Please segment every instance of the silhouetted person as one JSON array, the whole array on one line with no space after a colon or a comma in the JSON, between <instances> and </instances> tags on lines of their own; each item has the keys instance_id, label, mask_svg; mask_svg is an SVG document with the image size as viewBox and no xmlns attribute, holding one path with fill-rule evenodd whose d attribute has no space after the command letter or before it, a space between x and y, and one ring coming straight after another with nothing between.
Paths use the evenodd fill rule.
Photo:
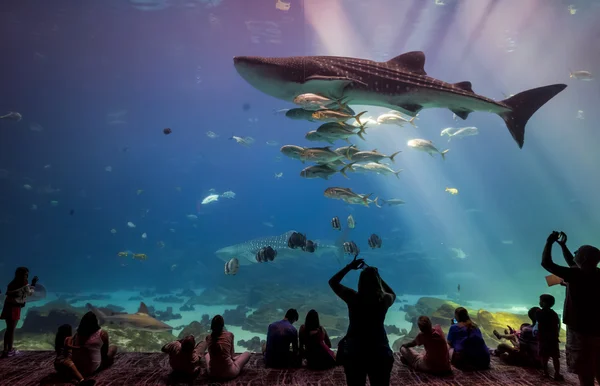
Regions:
<instances>
[{"instance_id":1,"label":"silhouetted person","mask_svg":"<svg viewBox=\"0 0 600 386\"><path fill-rule=\"evenodd\" d=\"M284 319L280 321L272 323L268 327L266 343L263 347L263 354L266 367L279 368L295 367L300 365L298 349L298 333L296 329L293 325L299 318L298 312L294 309L289 309L286 313Z\"/></svg>"},{"instance_id":2,"label":"silhouetted person","mask_svg":"<svg viewBox=\"0 0 600 386\"><path fill-rule=\"evenodd\" d=\"M419 371L441 374L451 372L449 349L446 339L440 325L433 326L429 317L425 316L420 316L417 323L420 331L413 341L403 344L400 349L401 357L402 362L411 367ZM410 348L423 345L425 349L424 353L417 353Z\"/></svg>"},{"instance_id":3,"label":"silhouetted person","mask_svg":"<svg viewBox=\"0 0 600 386\"><path fill-rule=\"evenodd\" d=\"M13 348L16 327L20 319L22 307L25 307L27 297L33 295L38 278L36 275L33 279L30 286L28 281L29 273L29 269L25 267L17 267L14 279L8 285L5 299L0 319L6 320L6 328L3 342L4 348L1 357L11 357L20 353Z\"/></svg>"},{"instance_id":4,"label":"silhouetted person","mask_svg":"<svg viewBox=\"0 0 600 386\"><path fill-rule=\"evenodd\" d=\"M451 361L454 366L458 368L467 370L476 369L485 369L489 368L490 362L490 355L489 350L486 345L481 332L477 325L471 320L467 310L462 307L455 309L455 317L456 323L451 324L447 339L448 343L451 348Z\"/></svg>"},{"instance_id":5,"label":"silhouetted person","mask_svg":"<svg viewBox=\"0 0 600 386\"><path fill-rule=\"evenodd\" d=\"M532 324L523 322L517 331L513 330L509 325L510 333L505 330L505 334L501 334L496 330L492 331L498 340L504 339L509 340L512 344L512 346L505 343L500 343L495 351L496 355L506 359L508 363L513 365L538 367L541 363L539 356L539 346L537 337L534 334L534 327L537 323L537 312L541 309L538 307L533 307L527 312Z\"/></svg>"},{"instance_id":6,"label":"silhouetted person","mask_svg":"<svg viewBox=\"0 0 600 386\"><path fill-rule=\"evenodd\" d=\"M299 346L301 358L306 358L308 367L317 370L325 370L336 366L336 359L335 354L331 349L331 341L324 327L320 325L319 315L316 310L310 310L306 316L305 323L300 327L299 336Z\"/></svg>"},{"instance_id":7,"label":"silhouetted person","mask_svg":"<svg viewBox=\"0 0 600 386\"><path fill-rule=\"evenodd\" d=\"M60 376L68 380L75 380L75 384L81 386L92 386L97 382L92 379L85 379L79 371L72 360L72 351L73 347L72 336L72 327L68 324L64 324L59 327L55 339L55 347L56 357L54 363L55 369Z\"/></svg>"},{"instance_id":8,"label":"silhouetted person","mask_svg":"<svg viewBox=\"0 0 600 386\"><path fill-rule=\"evenodd\" d=\"M169 355L169 363L173 371L170 375L172 378L179 379L184 379L188 380L198 375L200 371L203 357L206 349L206 342L201 341L197 344L193 335L188 335L183 338L166 344L162 347L161 351Z\"/></svg>"},{"instance_id":9,"label":"silhouetted person","mask_svg":"<svg viewBox=\"0 0 600 386\"><path fill-rule=\"evenodd\" d=\"M211 334L206 337L208 354L206 356L206 361L209 374L211 378L222 380L230 380L237 377L250 358L250 352L245 352L237 356L234 353L234 335L230 332L225 330L225 323L222 315L216 315L211 322Z\"/></svg>"},{"instance_id":10,"label":"silhouetted person","mask_svg":"<svg viewBox=\"0 0 600 386\"><path fill-rule=\"evenodd\" d=\"M92 311L88 311L82 318L78 327L77 332L73 338L73 361L80 372L83 376L88 376L93 374L103 368L109 367L113 363L118 347L109 345L109 337L107 332L100 328L97 317Z\"/></svg>"},{"instance_id":11,"label":"silhouetted person","mask_svg":"<svg viewBox=\"0 0 600 386\"><path fill-rule=\"evenodd\" d=\"M600 250L590 245L584 245L576 251L573 260L577 267L562 267L553 262L551 253L553 244L561 239L561 233L554 231L548 236L542 257L542 266L549 272L563 279L567 284L563 321L567 326L567 337L566 350L567 364L570 371L576 373L582 386L594 386L594 378L600 382L600 329L597 324L600 319L600 270L597 266L600 261ZM561 244L566 242L566 238Z\"/></svg>"},{"instance_id":12,"label":"silhouetted person","mask_svg":"<svg viewBox=\"0 0 600 386\"><path fill-rule=\"evenodd\" d=\"M366 267L360 274L357 291L340 284L345 275L352 270L363 268L365 264L363 259L355 259L331 278L328 283L333 290L348 306L349 326L344 342L340 347L343 352L338 352L338 356L342 355L347 385L365 385L367 376L372 386L389 385L391 372L394 360L393 354L390 348L384 325L385 316L389 307L394 303L396 296L394 292L380 276L376 267Z\"/></svg>"},{"instance_id":13,"label":"silhouetted person","mask_svg":"<svg viewBox=\"0 0 600 386\"><path fill-rule=\"evenodd\" d=\"M539 341L539 355L545 376L549 376L548 369L548 361L552 357L555 372L554 380L561 381L565 379L560 373L560 362L559 335L561 327L561 323L558 314L552 308L555 303L555 299L552 295L546 294L540 295L540 305L541 309L537 312L537 324L534 330Z\"/></svg>"}]
</instances>

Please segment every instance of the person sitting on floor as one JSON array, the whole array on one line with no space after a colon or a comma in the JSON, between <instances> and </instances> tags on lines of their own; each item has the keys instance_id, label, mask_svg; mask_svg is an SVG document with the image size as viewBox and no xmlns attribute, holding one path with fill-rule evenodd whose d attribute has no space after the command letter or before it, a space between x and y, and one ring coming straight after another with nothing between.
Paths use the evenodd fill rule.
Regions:
<instances>
[{"instance_id":1,"label":"person sitting on floor","mask_svg":"<svg viewBox=\"0 0 600 386\"><path fill-rule=\"evenodd\" d=\"M433 326L429 317L425 316L420 316L418 320L418 326L420 331L413 341L403 344L400 349L401 357L401 361L408 366L420 371L438 374L442 374L451 372L449 349L446 339L440 325ZM423 345L425 349L424 353L419 354L410 348Z\"/></svg>"},{"instance_id":2,"label":"person sitting on floor","mask_svg":"<svg viewBox=\"0 0 600 386\"><path fill-rule=\"evenodd\" d=\"M266 343L263 347L263 354L266 367L277 368L298 367L300 363L298 352L298 334L296 329L293 325L299 318L298 312L294 309L289 309L286 313L284 319L270 324L268 328Z\"/></svg>"},{"instance_id":3,"label":"person sitting on floor","mask_svg":"<svg viewBox=\"0 0 600 386\"><path fill-rule=\"evenodd\" d=\"M447 341L451 348L451 363L456 367L462 369L485 369L489 368L490 362L490 352L483 339L482 333L475 323L470 319L467 309L460 307L455 310L455 317L448 333Z\"/></svg>"},{"instance_id":4,"label":"person sitting on floor","mask_svg":"<svg viewBox=\"0 0 600 386\"><path fill-rule=\"evenodd\" d=\"M237 377L250 358L250 352L245 352L237 356L234 355L234 335L230 332L225 330L224 318L220 315L216 315L211 322L211 334L206 337L207 348L208 352L206 356L206 361L209 377L221 380L230 380Z\"/></svg>"},{"instance_id":5,"label":"person sitting on floor","mask_svg":"<svg viewBox=\"0 0 600 386\"><path fill-rule=\"evenodd\" d=\"M540 305L541 309L537 312L537 323L534 328L534 332L537 336L539 343L539 357L546 377L549 377L548 368L548 360L552 358L555 372L554 379L558 381L564 381L564 377L560 373L560 360L559 337L561 326L559 315L552 309L555 303L555 297L549 294L544 294L540 296Z\"/></svg>"},{"instance_id":6,"label":"person sitting on floor","mask_svg":"<svg viewBox=\"0 0 600 386\"><path fill-rule=\"evenodd\" d=\"M301 358L306 358L308 368L316 370L322 370L329 369L336 366L336 361L335 354L331 349L331 342L325 328L320 325L319 316L316 310L312 309L306 315L305 323L300 327L299 336L299 349Z\"/></svg>"},{"instance_id":7,"label":"person sitting on floor","mask_svg":"<svg viewBox=\"0 0 600 386\"><path fill-rule=\"evenodd\" d=\"M81 386L91 386L95 385L96 381L92 379L85 379L72 361L72 351L73 347L72 342L72 327L68 324L64 324L59 327L55 339L55 349L56 357L54 362L54 366L57 373L62 377L69 380L76 380L75 384Z\"/></svg>"},{"instance_id":8,"label":"person sitting on floor","mask_svg":"<svg viewBox=\"0 0 600 386\"><path fill-rule=\"evenodd\" d=\"M173 371L172 375L176 377L194 377L198 375L200 371L203 357L205 352L206 344L205 342L201 342L196 345L195 338L193 335L189 335L181 339L165 344L160 351L169 355L169 363Z\"/></svg>"},{"instance_id":9,"label":"person sitting on floor","mask_svg":"<svg viewBox=\"0 0 600 386\"><path fill-rule=\"evenodd\" d=\"M538 307L533 307L528 311L528 315L532 323L523 323L518 331L515 331L509 326L511 333L507 334L500 334L495 329L493 332L497 339L507 339L513 344L511 345L504 343L499 344L496 350L494 350L494 354L500 357L508 363L512 365L537 367L541 364L538 355L538 340L534 333L533 329L537 322L537 312L541 309Z\"/></svg>"},{"instance_id":10,"label":"person sitting on floor","mask_svg":"<svg viewBox=\"0 0 600 386\"><path fill-rule=\"evenodd\" d=\"M104 368L109 367L113 363L117 350L117 346L110 346L108 333L100 328L97 317L92 311L88 311L82 318L78 327L77 332L73 338L73 361L77 368L83 376L89 376Z\"/></svg>"}]
</instances>

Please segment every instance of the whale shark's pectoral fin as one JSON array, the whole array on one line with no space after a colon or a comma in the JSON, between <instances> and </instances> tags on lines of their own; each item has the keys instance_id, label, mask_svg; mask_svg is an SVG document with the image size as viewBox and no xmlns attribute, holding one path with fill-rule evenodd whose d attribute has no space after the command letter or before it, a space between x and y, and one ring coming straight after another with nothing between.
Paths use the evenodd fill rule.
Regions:
<instances>
[{"instance_id":1,"label":"whale shark's pectoral fin","mask_svg":"<svg viewBox=\"0 0 600 386\"><path fill-rule=\"evenodd\" d=\"M398 66L405 70L418 75L426 76L427 74L424 69L425 59L425 54L421 51L415 51L411 52L408 52L397 56L385 62L389 65Z\"/></svg>"},{"instance_id":2,"label":"whale shark's pectoral fin","mask_svg":"<svg viewBox=\"0 0 600 386\"><path fill-rule=\"evenodd\" d=\"M396 105L398 106L397 110L408 116L415 117L423 108L423 106L415 104L402 104L400 105Z\"/></svg>"},{"instance_id":3,"label":"whale shark's pectoral fin","mask_svg":"<svg viewBox=\"0 0 600 386\"><path fill-rule=\"evenodd\" d=\"M459 110L457 109L451 109L452 112L457 116L464 120L466 120L471 112L473 112L472 110L464 109Z\"/></svg>"},{"instance_id":4,"label":"whale shark's pectoral fin","mask_svg":"<svg viewBox=\"0 0 600 386\"><path fill-rule=\"evenodd\" d=\"M314 75L306 78L303 84L307 86L311 90L319 90L321 94L326 94L325 97L342 98L344 89L349 85L361 85L367 87L367 84L361 81L345 77L336 77L328 76Z\"/></svg>"}]
</instances>

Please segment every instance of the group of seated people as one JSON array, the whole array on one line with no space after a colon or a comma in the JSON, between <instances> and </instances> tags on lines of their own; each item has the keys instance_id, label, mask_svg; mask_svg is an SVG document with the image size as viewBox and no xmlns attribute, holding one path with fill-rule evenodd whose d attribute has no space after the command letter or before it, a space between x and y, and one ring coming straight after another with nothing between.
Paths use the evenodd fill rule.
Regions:
<instances>
[{"instance_id":1,"label":"group of seated people","mask_svg":"<svg viewBox=\"0 0 600 386\"><path fill-rule=\"evenodd\" d=\"M363 260L356 257L329 280L330 288L347 304L349 320L347 333L338 344L337 354L331 348L331 341L315 310L309 311L299 333L293 325L300 318L296 309L289 309L282 320L269 325L263 351L265 366L274 368L297 367L305 360L308 368L322 370L342 364L348 385L365 385L368 376L371 385L389 385L394 358L384 326L386 312L396 299L395 293L379 274L377 268L368 266ZM487 369L490 364L490 355L497 355L514 364L542 366L545 376L549 375L548 362L552 358L555 379L561 381L559 341L561 323L557 313L552 310L556 300L551 294L540 295L539 306L529 310L530 323L523 323L517 331L510 327L502 334L494 330L497 340L505 339L511 344L503 343L494 350L489 350L478 327L470 318L466 309L462 307L456 309L447 335L426 316L420 316L417 321L419 332L413 340L402 345L400 351L402 362L418 371L440 374L451 373L451 365L463 369ZM561 279L566 289L566 296L563 320L567 327L566 354L569 371L577 373L581 386L594 386L594 379L600 382L600 331L595 324L600 318L600 249L584 244L573 256L566 246L566 234L552 231L542 254L542 266ZM234 354L234 335L226 330L224 318L218 314L211 320L211 334L198 343L192 335L167 344L161 350L167 354L175 375L196 376L205 366L209 377L220 380L229 380L237 377L250 358L250 353ZM56 370L81 385L92 385L96 382L89 377L113 362L117 347L109 345L108 334L100 328L96 314L89 312L84 315L74 337L69 325L61 326L56 337ZM29 287L27 269L21 266L10 284L1 317L7 323L3 356L17 355L13 347L14 331L26 298L38 280L36 276ZM342 285L341 281L351 270L361 270L357 290ZM562 248L568 267L561 267L552 261L551 248L557 242ZM412 347L423 345L424 352L415 352Z\"/></svg>"}]
</instances>

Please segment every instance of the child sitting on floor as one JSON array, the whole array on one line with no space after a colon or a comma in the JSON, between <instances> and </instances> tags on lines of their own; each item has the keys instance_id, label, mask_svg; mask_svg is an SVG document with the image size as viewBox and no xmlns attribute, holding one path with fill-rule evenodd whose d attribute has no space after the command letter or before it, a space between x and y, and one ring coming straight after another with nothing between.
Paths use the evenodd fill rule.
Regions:
<instances>
[{"instance_id":1,"label":"child sitting on floor","mask_svg":"<svg viewBox=\"0 0 600 386\"><path fill-rule=\"evenodd\" d=\"M449 349L446 339L440 325L432 326L431 320L426 316L420 316L418 320L418 326L420 331L413 341L402 345L400 349L401 357L401 361L408 366L412 367L417 370L427 372L439 374L451 372ZM425 352L420 354L415 353L411 348L422 344L425 348Z\"/></svg>"},{"instance_id":2,"label":"child sitting on floor","mask_svg":"<svg viewBox=\"0 0 600 386\"><path fill-rule=\"evenodd\" d=\"M186 377L198 375L200 371L203 357L206 350L206 345L203 341L196 345L194 335L190 335L178 340L167 344L162 347L161 351L165 353L169 354L169 362L175 376L182 376Z\"/></svg>"}]
</instances>

